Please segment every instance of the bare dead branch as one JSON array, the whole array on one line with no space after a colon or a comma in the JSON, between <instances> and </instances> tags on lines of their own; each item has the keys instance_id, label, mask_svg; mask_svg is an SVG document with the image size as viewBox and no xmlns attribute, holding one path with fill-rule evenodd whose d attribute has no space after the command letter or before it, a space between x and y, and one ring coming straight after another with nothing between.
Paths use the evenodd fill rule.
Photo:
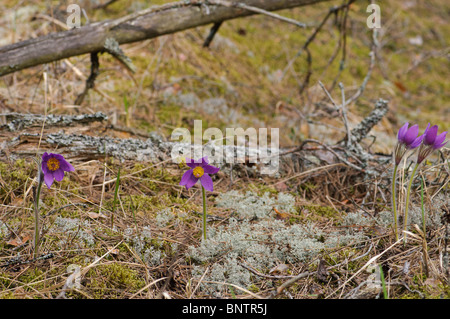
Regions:
<instances>
[{"instance_id":1,"label":"bare dead branch","mask_svg":"<svg viewBox=\"0 0 450 319\"><path fill-rule=\"evenodd\" d=\"M219 29L223 22L224 21L220 21L215 23L213 23L215 24L211 27L210 32L208 36L205 40L203 46L204 47L209 47L209 46L213 39L215 35Z\"/></svg>"},{"instance_id":2,"label":"bare dead branch","mask_svg":"<svg viewBox=\"0 0 450 319\"><path fill-rule=\"evenodd\" d=\"M259 13L267 14L267 12L314 4L328 0L243 0L238 4L230 3L234 5L225 6L226 1L219 5L206 1L180 1L152 7L118 19L89 24L80 28L54 33L5 46L0 48L0 76L30 67L78 55L100 51L104 49L106 39L113 38L120 44L136 42L157 37L200 26Z\"/></svg>"},{"instance_id":3,"label":"bare dead branch","mask_svg":"<svg viewBox=\"0 0 450 319\"><path fill-rule=\"evenodd\" d=\"M82 93L78 95L74 103L76 105L81 105L89 89L94 88L95 82L95 80L99 73L99 65L100 67L99 60L99 52L94 52L90 54L91 58L91 71L90 75L86 81L85 88Z\"/></svg>"},{"instance_id":4,"label":"bare dead branch","mask_svg":"<svg viewBox=\"0 0 450 319\"><path fill-rule=\"evenodd\" d=\"M0 129L6 129L9 131L17 131L30 128L31 127L42 127L44 120L46 126L49 127L53 126L62 127L72 126L78 124L86 124L94 122L101 122L107 120L107 117L104 113L98 112L93 114L67 115L59 115L49 114L48 116L37 114L5 113L0 115L5 117L7 124L1 125Z\"/></svg>"}]
</instances>

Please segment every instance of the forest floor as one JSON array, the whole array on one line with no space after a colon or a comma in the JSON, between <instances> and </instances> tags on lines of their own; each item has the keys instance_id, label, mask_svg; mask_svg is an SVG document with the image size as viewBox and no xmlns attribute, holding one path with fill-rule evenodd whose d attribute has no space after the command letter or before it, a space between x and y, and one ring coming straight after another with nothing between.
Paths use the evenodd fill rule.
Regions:
<instances>
[{"instance_id":1,"label":"forest floor","mask_svg":"<svg viewBox=\"0 0 450 319\"><path fill-rule=\"evenodd\" d=\"M304 29L261 14L224 22L208 48L202 47L211 25L121 46L136 68L134 74L107 53L100 54L100 73L80 105L74 105L90 73L90 55L78 56L7 75L0 82L0 298L77 298L86 299L223 298L343 299L348 298L449 298L449 174L448 145L428 158L420 169L412 187L409 230L399 235L407 241L394 237L391 199L392 155L398 130L405 122L418 123L422 133L427 123L438 124L441 130L449 130L449 2L444 0L426 1L414 0L381 4L382 27L376 34L366 26L366 2L357 2L329 17L306 50L299 51L333 6L343 4L338 0L276 13L308 24ZM203 129L214 127L224 132L229 127L280 128L280 148L291 149L314 139L310 149L323 152L306 160L315 167L308 172L289 162L276 176L263 175L245 164L223 165L214 178L214 192L207 192L207 240L202 240L202 194L199 184L187 190L178 184L186 168L170 160L122 160L96 149L84 153L72 145L49 141L49 135L58 133L143 140L158 138L169 141L174 128L192 129L194 120L202 120ZM66 2L5 1L0 5L0 46L63 30ZM43 185L40 206L41 241L38 258L33 258L34 221L32 188L36 186L37 167L33 157L44 152L62 153L75 169L49 189ZM372 111L379 98L388 101L388 112L360 144L365 153L373 155L368 167L358 170L361 160L354 156L342 161L326 152L346 137L345 122L353 129ZM5 114L13 112L24 114L59 115L105 114L108 120L63 127L39 122L12 130L6 125ZM119 17L150 6L150 1L116 1L104 9L82 4L91 22ZM398 198L401 223L406 189L415 156L406 157L399 169ZM346 107L346 121L318 82L322 82L338 105L341 100L341 82L347 98L355 97Z\"/></svg>"}]
</instances>

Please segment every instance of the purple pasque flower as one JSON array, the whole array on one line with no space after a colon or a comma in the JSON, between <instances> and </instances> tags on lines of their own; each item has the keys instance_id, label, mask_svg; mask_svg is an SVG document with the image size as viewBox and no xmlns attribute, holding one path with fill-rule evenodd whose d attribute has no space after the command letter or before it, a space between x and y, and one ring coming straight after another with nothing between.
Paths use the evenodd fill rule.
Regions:
<instances>
[{"instance_id":1,"label":"purple pasque flower","mask_svg":"<svg viewBox=\"0 0 450 319\"><path fill-rule=\"evenodd\" d=\"M408 121L398 130L398 142L396 146L394 154L395 164L398 165L406 152L409 150L417 148L421 143L425 134L418 136L419 128L417 124L410 127Z\"/></svg>"},{"instance_id":2,"label":"purple pasque flower","mask_svg":"<svg viewBox=\"0 0 450 319\"><path fill-rule=\"evenodd\" d=\"M448 141L444 141L446 137L447 131L445 131L438 135L439 126L435 125L430 128L429 122L428 125L423 135L424 135L423 141L419 149L417 161L418 164L422 162L426 157L434 151L444 146Z\"/></svg>"},{"instance_id":3,"label":"purple pasque flower","mask_svg":"<svg viewBox=\"0 0 450 319\"><path fill-rule=\"evenodd\" d=\"M45 152L42 156L42 161L41 165L42 171L44 175L44 181L49 189L53 183L54 179L57 181L61 181L64 177L65 172L74 171L74 167L69 163L65 160L63 156L59 154L49 153Z\"/></svg>"},{"instance_id":4,"label":"purple pasque flower","mask_svg":"<svg viewBox=\"0 0 450 319\"><path fill-rule=\"evenodd\" d=\"M409 124L410 123L406 123L399 131L398 134L398 138L399 142L405 144L409 149L413 149L419 146L422 141L424 137L424 135L422 135L418 137L419 129L418 125L416 124L408 128Z\"/></svg>"},{"instance_id":5,"label":"purple pasque flower","mask_svg":"<svg viewBox=\"0 0 450 319\"><path fill-rule=\"evenodd\" d=\"M208 174L214 174L218 172L220 168L210 165L206 155L205 157L201 158L200 162L198 163L193 160L189 158L186 158L186 165L192 169L185 172L181 178L180 185L184 186L188 189L198 182L200 179L201 184L205 189L209 191L213 191L213 183L211 178Z\"/></svg>"}]
</instances>

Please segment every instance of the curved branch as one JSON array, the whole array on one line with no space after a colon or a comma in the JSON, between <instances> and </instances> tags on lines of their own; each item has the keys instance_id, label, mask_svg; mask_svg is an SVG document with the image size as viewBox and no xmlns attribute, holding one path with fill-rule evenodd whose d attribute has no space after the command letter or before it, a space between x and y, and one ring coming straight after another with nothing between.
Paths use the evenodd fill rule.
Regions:
<instances>
[{"instance_id":1,"label":"curved branch","mask_svg":"<svg viewBox=\"0 0 450 319\"><path fill-rule=\"evenodd\" d=\"M242 0L243 7L230 7L219 4L212 4L206 0L204 1L180 1L152 7L118 19L89 24L80 28L55 33L5 46L0 48L0 76L30 67L74 56L103 50L107 38L113 38L120 44L136 42L204 25L254 14L256 13L244 7L255 7L267 12L313 4L330 0Z\"/></svg>"}]
</instances>

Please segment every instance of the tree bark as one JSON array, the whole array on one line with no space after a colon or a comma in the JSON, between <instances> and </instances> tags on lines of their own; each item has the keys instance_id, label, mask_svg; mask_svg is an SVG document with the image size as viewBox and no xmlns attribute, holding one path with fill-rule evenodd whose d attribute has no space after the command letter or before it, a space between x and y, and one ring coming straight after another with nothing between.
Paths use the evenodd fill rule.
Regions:
<instances>
[{"instance_id":1,"label":"tree bark","mask_svg":"<svg viewBox=\"0 0 450 319\"><path fill-rule=\"evenodd\" d=\"M255 14L255 12L247 9L233 7L217 4L211 4L212 1L181 1L153 7L122 18L95 23L71 30L59 32L5 46L0 49L0 76L30 67L74 56L103 50L106 38L113 38L120 44L136 42L204 25ZM273 11L314 4L331 0L243 0L239 3L269 11Z\"/></svg>"}]
</instances>

